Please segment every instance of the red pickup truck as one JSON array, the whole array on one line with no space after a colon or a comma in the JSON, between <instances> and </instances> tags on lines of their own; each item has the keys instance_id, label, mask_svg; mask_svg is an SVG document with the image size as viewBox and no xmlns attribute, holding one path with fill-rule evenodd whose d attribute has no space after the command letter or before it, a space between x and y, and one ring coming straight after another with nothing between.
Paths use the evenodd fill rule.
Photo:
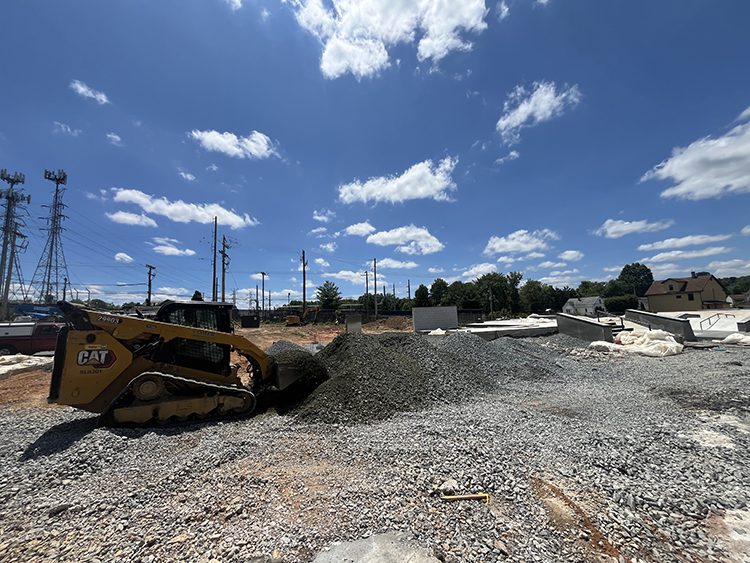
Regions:
<instances>
[{"instance_id":1,"label":"red pickup truck","mask_svg":"<svg viewBox=\"0 0 750 563\"><path fill-rule=\"evenodd\" d=\"M18 353L29 355L43 351L55 351L58 331L65 325L61 323L45 323L21 322L19 323L0 323L0 355L10 355Z\"/></svg>"}]
</instances>

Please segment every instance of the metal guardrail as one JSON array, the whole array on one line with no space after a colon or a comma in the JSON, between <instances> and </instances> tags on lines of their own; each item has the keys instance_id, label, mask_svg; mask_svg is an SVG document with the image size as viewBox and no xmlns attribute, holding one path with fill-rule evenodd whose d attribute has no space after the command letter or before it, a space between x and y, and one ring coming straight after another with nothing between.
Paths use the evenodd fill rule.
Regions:
<instances>
[{"instance_id":1,"label":"metal guardrail","mask_svg":"<svg viewBox=\"0 0 750 563\"><path fill-rule=\"evenodd\" d=\"M701 330L706 330L703 325L708 321L708 330L714 325L720 320L722 316L729 318L736 318L735 314L720 313L716 313L704 319L702 319L699 324Z\"/></svg>"}]
</instances>

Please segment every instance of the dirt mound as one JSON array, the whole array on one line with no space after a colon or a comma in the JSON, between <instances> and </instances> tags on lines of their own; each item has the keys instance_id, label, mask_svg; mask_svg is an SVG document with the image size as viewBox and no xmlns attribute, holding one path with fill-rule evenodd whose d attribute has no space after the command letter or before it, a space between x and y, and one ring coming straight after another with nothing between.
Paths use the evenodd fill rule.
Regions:
<instances>
[{"instance_id":1,"label":"dirt mound","mask_svg":"<svg viewBox=\"0 0 750 563\"><path fill-rule=\"evenodd\" d=\"M298 409L297 415L300 420L334 423L353 424L385 419L397 412L416 411L437 403L457 402L480 393L496 391L504 369L498 365L480 365L471 360L470 353L462 350L462 345L488 347L482 339L453 341L443 346L435 346L416 334L385 333L378 335L340 335L316 356L326 366L330 379L319 386Z\"/></svg>"}]
</instances>

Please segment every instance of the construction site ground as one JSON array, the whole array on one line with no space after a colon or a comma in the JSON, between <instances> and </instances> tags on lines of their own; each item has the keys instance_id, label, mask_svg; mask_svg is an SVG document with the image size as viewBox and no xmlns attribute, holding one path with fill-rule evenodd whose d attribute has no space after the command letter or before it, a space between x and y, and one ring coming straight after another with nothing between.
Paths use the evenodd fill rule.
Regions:
<instances>
[{"instance_id":1,"label":"construction site ground","mask_svg":"<svg viewBox=\"0 0 750 563\"><path fill-rule=\"evenodd\" d=\"M737 347L692 350L666 358L609 355L585 350L585 343L560 335L519 340L506 338L491 342L464 335L434 343L410 334L342 337L320 354L334 376L300 409L278 414L272 409L243 420L136 429L98 428L96 417L70 408L45 405L49 371L31 371L0 378L0 561L310 561L335 544L390 533L404 538L436 561L750 561L750 350ZM306 344L333 340L337 327L265 327L244 333L264 347L281 338ZM442 501L440 487L449 493L489 493L489 501Z\"/></svg>"}]
</instances>

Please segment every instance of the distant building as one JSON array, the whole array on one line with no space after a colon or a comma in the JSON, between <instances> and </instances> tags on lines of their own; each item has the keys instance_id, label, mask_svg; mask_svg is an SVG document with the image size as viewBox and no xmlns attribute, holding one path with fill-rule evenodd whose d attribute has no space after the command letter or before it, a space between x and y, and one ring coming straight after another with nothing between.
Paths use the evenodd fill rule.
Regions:
<instances>
[{"instance_id":1,"label":"distant building","mask_svg":"<svg viewBox=\"0 0 750 563\"><path fill-rule=\"evenodd\" d=\"M739 294L729 295L727 298L727 302L730 307L735 308L746 309L750 309L750 290L743 294Z\"/></svg>"},{"instance_id":2,"label":"distant building","mask_svg":"<svg viewBox=\"0 0 750 563\"><path fill-rule=\"evenodd\" d=\"M655 312L686 311L708 309L720 309L729 307L726 290L719 280L710 274L698 275L693 272L689 278L669 278L662 281L654 281L644 295L648 298L649 310Z\"/></svg>"},{"instance_id":3,"label":"distant building","mask_svg":"<svg viewBox=\"0 0 750 563\"><path fill-rule=\"evenodd\" d=\"M572 298L567 301L563 307L563 313L574 315L595 317L599 314L606 314L606 309L602 298L597 296L598 297L592 297Z\"/></svg>"}]
</instances>

